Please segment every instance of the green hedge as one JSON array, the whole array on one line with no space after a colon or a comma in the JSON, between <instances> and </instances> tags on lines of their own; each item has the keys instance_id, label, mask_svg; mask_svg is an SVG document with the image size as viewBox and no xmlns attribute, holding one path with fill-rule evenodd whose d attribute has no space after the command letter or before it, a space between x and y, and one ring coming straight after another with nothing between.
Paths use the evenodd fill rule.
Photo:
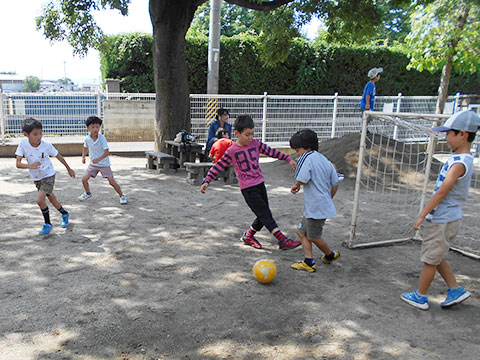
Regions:
<instances>
[{"instance_id":1,"label":"green hedge","mask_svg":"<svg viewBox=\"0 0 480 360\"><path fill-rule=\"evenodd\" d=\"M360 95L368 79L366 75L371 67L384 67L384 72L377 88L377 95L395 95L400 92L405 95L436 95L438 91L440 73L419 72L414 70L407 71L408 58L405 54L383 47L352 47L319 45L310 43L303 39L293 39L286 61L270 67L263 66L256 49L256 37L249 35L242 35L229 38L222 37L221 44L220 77L219 92L225 94L262 94L266 91L270 94L329 95L337 92L341 95ZM106 38L101 55L102 77L122 79L121 87L123 92L154 92L152 49L152 35L148 34L133 33L110 36ZM206 93L208 39L203 37L187 37L186 51L188 78L191 93ZM452 74L449 93L480 94L480 74L464 75Z\"/></svg>"}]
</instances>

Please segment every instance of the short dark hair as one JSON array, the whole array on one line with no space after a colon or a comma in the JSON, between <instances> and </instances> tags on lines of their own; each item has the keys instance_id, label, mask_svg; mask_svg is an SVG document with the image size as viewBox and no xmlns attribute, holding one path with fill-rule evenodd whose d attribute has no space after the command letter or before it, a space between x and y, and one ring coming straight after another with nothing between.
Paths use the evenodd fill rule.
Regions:
<instances>
[{"instance_id":1,"label":"short dark hair","mask_svg":"<svg viewBox=\"0 0 480 360\"><path fill-rule=\"evenodd\" d=\"M473 142L476 136L476 131L475 133L473 132L468 132L467 131L468 135L467 141L471 143ZM450 129L455 132L456 135L458 135L458 133L462 130Z\"/></svg>"},{"instance_id":2,"label":"short dark hair","mask_svg":"<svg viewBox=\"0 0 480 360\"><path fill-rule=\"evenodd\" d=\"M227 109L223 108L219 108L217 111L217 119L219 119L222 115L226 114L229 115L229 111Z\"/></svg>"},{"instance_id":3,"label":"short dark hair","mask_svg":"<svg viewBox=\"0 0 480 360\"><path fill-rule=\"evenodd\" d=\"M239 131L240 133L247 128L254 129L254 122L251 116L249 115L243 114L245 115L239 115L236 119L234 123L234 130Z\"/></svg>"},{"instance_id":4,"label":"short dark hair","mask_svg":"<svg viewBox=\"0 0 480 360\"><path fill-rule=\"evenodd\" d=\"M103 122L99 117L95 116L89 116L86 121L86 125L87 127L92 124L97 124L102 125L102 121Z\"/></svg>"},{"instance_id":5,"label":"short dark hair","mask_svg":"<svg viewBox=\"0 0 480 360\"><path fill-rule=\"evenodd\" d=\"M303 129L298 131L292 136L290 140L290 144L291 148L296 149L302 148L306 149L310 149L318 151L318 139L317 135L313 130L307 129Z\"/></svg>"},{"instance_id":6,"label":"short dark hair","mask_svg":"<svg viewBox=\"0 0 480 360\"><path fill-rule=\"evenodd\" d=\"M34 129L38 129L42 130L43 127L41 122L40 121L33 118L28 118L22 121L22 129L24 133L30 134Z\"/></svg>"},{"instance_id":7,"label":"short dark hair","mask_svg":"<svg viewBox=\"0 0 480 360\"><path fill-rule=\"evenodd\" d=\"M228 131L227 130L223 128L219 128L216 133L216 138L220 139L221 138L222 138L224 134L228 134Z\"/></svg>"}]
</instances>

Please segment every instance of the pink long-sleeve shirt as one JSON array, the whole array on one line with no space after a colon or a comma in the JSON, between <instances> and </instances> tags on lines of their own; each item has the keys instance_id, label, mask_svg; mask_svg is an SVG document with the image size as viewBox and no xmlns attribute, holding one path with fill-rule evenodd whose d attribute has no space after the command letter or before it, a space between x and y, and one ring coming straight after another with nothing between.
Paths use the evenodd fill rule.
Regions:
<instances>
[{"instance_id":1,"label":"pink long-sleeve shirt","mask_svg":"<svg viewBox=\"0 0 480 360\"><path fill-rule=\"evenodd\" d=\"M242 189L254 186L264 182L264 178L259 165L259 155L262 154L275 158L289 162L292 160L290 156L270 147L256 139L253 139L248 146L242 146L235 143L228 148L222 157L209 171L204 181L210 182L216 178L220 172L231 164L233 164L239 183L240 189Z\"/></svg>"}]
</instances>

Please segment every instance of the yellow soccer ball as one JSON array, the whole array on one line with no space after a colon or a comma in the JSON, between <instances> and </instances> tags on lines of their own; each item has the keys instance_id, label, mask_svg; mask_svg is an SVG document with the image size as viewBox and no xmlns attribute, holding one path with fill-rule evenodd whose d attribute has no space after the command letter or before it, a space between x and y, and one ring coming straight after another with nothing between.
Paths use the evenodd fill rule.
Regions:
<instances>
[{"instance_id":1,"label":"yellow soccer ball","mask_svg":"<svg viewBox=\"0 0 480 360\"><path fill-rule=\"evenodd\" d=\"M259 282L263 284L267 284L272 282L277 272L277 267L274 262L274 261L266 259L262 259L257 261L254 265L252 269L252 273L255 279Z\"/></svg>"}]
</instances>

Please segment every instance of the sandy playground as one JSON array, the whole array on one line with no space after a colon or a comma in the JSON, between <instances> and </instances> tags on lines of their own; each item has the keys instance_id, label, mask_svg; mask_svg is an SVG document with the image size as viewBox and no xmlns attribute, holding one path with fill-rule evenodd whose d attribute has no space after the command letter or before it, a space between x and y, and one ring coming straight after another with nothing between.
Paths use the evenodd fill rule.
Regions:
<instances>
[{"instance_id":1,"label":"sandy playground","mask_svg":"<svg viewBox=\"0 0 480 360\"><path fill-rule=\"evenodd\" d=\"M319 263L320 251L314 249L319 269L313 274L290 270L290 264L303 258L302 248L281 252L272 237L265 229L257 234L265 249L257 250L243 245L238 239L254 218L245 205L238 187L215 181L205 194L185 182L186 172L161 174L145 169L146 159L111 156L111 161L117 180L128 197L130 203L123 207L107 182L99 178L90 182L94 197L81 203L76 199L82 192L81 177L86 167L78 156L66 159L77 173L77 179L70 179L62 165L52 158L57 174L55 193L65 208L71 211L71 223L67 229L60 228L60 214L51 209L53 231L47 238L37 235L43 220L35 200L35 189L27 171L16 169L14 159L0 159L0 218L2 225L0 235L0 360L35 359L389 359L477 359L480 352L480 267L478 262L454 253L448 256L460 284L472 292L472 298L448 311L440 308L446 292L443 282L437 277L430 290L430 311L422 311L407 305L399 297L401 292L415 289L421 267L418 243L363 250L347 250L340 245L348 237L353 197L353 182L347 179L341 186L335 199L339 216L327 222L324 235L331 247L341 252L341 258L329 266ZM303 208L303 192L294 196L289 192L293 174L286 162L266 161L262 164L273 213L281 229L292 237ZM279 270L273 284L261 285L251 277L251 266L260 258L274 259Z\"/></svg>"}]
</instances>

